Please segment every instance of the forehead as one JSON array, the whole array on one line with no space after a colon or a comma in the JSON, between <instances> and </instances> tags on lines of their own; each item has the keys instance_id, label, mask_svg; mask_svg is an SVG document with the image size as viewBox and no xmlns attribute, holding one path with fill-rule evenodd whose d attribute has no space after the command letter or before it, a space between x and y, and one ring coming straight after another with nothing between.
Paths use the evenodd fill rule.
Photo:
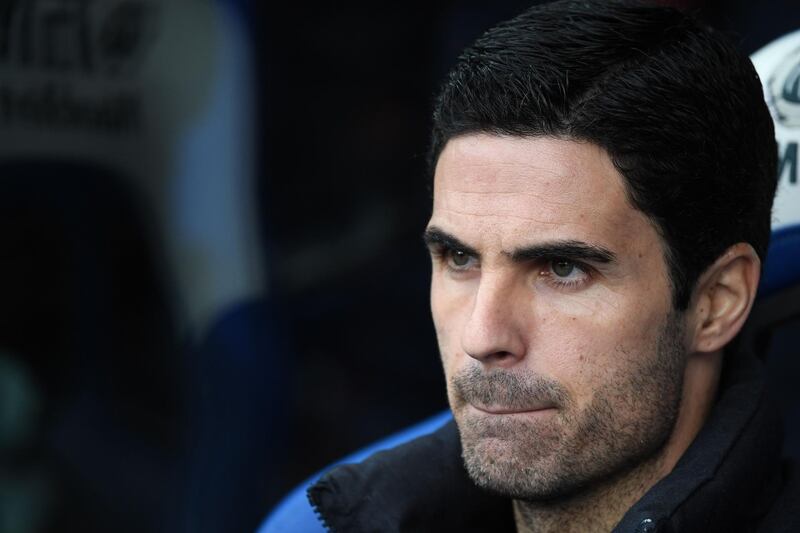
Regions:
<instances>
[{"instance_id":1,"label":"forehead","mask_svg":"<svg viewBox=\"0 0 800 533\"><path fill-rule=\"evenodd\" d=\"M489 241L513 248L521 239L526 242L551 239L568 239L587 240L608 244L642 238L642 232L658 240L653 227L641 212L633 208L628 200L623 179L604 150L593 143L547 137L516 137L482 134L469 134L451 139L442 152L437 164L434 180L434 200L432 224L454 231L459 231L461 236L480 241L474 245L489 245Z\"/></svg>"}]
</instances>

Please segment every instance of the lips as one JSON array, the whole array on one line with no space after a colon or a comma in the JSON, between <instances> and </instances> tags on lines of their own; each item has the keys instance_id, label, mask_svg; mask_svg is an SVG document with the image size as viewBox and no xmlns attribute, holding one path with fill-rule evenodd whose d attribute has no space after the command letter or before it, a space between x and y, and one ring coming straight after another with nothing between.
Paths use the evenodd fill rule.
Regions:
<instances>
[{"instance_id":1,"label":"lips","mask_svg":"<svg viewBox=\"0 0 800 533\"><path fill-rule=\"evenodd\" d=\"M549 410L565 408L570 405L570 397L566 390L557 380L535 373L528 373L498 369L487 370L478 364L467 366L454 374L450 379L454 406L468 406L475 410L476 414L489 415L506 415L535 414L539 412L546 415Z\"/></svg>"},{"instance_id":2,"label":"lips","mask_svg":"<svg viewBox=\"0 0 800 533\"><path fill-rule=\"evenodd\" d=\"M522 408L512 408L500 406L487 406L472 404L470 404L473 408L486 414L499 415L521 414L541 412L554 409L555 405L545 404Z\"/></svg>"}]
</instances>

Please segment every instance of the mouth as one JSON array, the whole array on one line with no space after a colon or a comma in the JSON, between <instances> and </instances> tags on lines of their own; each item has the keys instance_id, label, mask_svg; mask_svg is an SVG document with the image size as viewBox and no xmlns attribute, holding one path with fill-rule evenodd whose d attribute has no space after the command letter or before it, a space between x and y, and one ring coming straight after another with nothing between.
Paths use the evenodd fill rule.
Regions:
<instances>
[{"instance_id":1,"label":"mouth","mask_svg":"<svg viewBox=\"0 0 800 533\"><path fill-rule=\"evenodd\" d=\"M510 408L502 406L488 406L472 404L467 404L475 410L484 414L493 415L506 415L529 414L542 414L555 410L555 405L545 404L521 408Z\"/></svg>"}]
</instances>

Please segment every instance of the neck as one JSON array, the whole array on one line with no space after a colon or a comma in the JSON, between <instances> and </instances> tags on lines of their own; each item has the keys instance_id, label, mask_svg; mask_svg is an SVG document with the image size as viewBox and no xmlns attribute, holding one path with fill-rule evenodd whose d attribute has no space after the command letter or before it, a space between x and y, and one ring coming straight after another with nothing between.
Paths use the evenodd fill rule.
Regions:
<instances>
[{"instance_id":1,"label":"neck","mask_svg":"<svg viewBox=\"0 0 800 533\"><path fill-rule=\"evenodd\" d=\"M538 533L557 532L562 533L583 532L590 533L611 531L629 509L657 482L671 472L675 465L697 435L712 409L718 385L722 353L716 353L690 357L685 371L680 411L671 435L664 447L653 457L631 468L599 482L578 493L562 499L549 501L514 501L514 514L518 533Z\"/></svg>"}]
</instances>

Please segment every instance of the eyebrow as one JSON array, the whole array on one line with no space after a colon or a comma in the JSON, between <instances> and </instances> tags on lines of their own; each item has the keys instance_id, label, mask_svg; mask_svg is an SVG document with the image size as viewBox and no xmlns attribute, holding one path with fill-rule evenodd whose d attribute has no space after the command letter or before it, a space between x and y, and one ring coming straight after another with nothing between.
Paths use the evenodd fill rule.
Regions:
<instances>
[{"instance_id":1,"label":"eyebrow","mask_svg":"<svg viewBox=\"0 0 800 533\"><path fill-rule=\"evenodd\" d=\"M521 263L547 259L563 259L571 261L584 261L605 264L616 262L616 255L605 247L576 240L555 240L518 248L510 252L504 251L503 254L509 256L515 263ZM463 243L459 239L435 226L431 226L424 231L423 239L428 247L443 246L447 248L459 250L476 257L480 257L479 253L472 247Z\"/></svg>"},{"instance_id":2,"label":"eyebrow","mask_svg":"<svg viewBox=\"0 0 800 533\"><path fill-rule=\"evenodd\" d=\"M461 251L473 256L478 257L481 255L475 249L464 243L454 236L442 230L435 226L431 226L426 229L423 235L423 240L429 248L438 246Z\"/></svg>"}]
</instances>

